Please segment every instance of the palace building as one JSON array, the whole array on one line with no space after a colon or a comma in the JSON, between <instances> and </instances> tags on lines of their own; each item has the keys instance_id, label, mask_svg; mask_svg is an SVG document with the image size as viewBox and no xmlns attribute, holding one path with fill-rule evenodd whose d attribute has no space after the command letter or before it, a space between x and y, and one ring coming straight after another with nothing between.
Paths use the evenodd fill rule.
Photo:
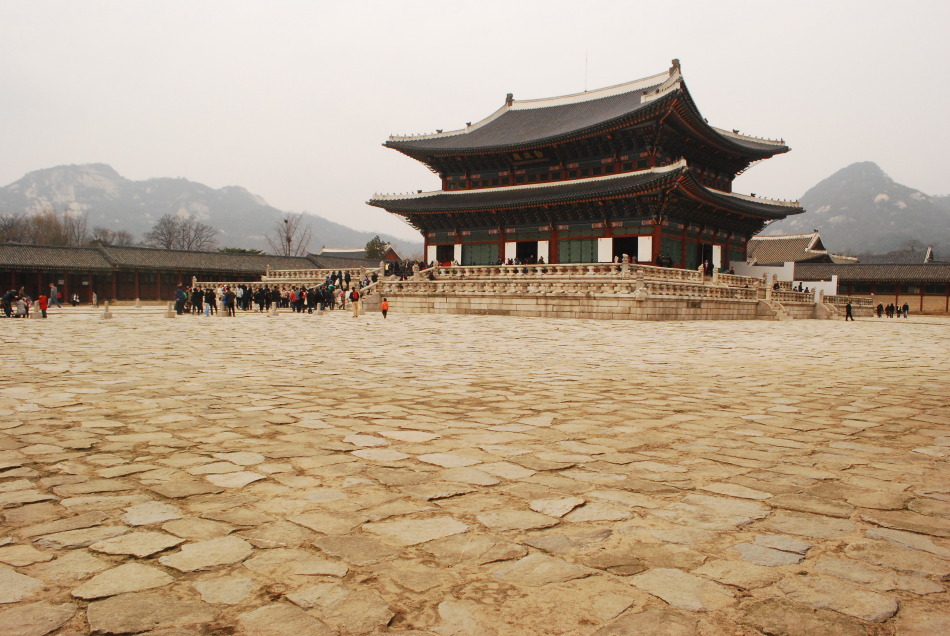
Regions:
<instances>
[{"instance_id":1,"label":"palace building","mask_svg":"<svg viewBox=\"0 0 950 636\"><path fill-rule=\"evenodd\" d=\"M667 72L616 86L561 97L519 101L509 94L503 106L486 118L459 130L424 135L391 137L384 145L419 161L438 174L443 184L440 191L374 196L368 203L403 217L424 235L426 261L457 262L462 265L483 265L511 259L526 263L589 263L621 260L625 254L634 262L667 264L692 269L707 260L719 269L746 260L748 240L771 221L803 212L797 201L780 201L731 192L734 179L756 162L790 150L783 141L757 138L710 126L696 106L684 82L678 59Z\"/></svg>"}]
</instances>

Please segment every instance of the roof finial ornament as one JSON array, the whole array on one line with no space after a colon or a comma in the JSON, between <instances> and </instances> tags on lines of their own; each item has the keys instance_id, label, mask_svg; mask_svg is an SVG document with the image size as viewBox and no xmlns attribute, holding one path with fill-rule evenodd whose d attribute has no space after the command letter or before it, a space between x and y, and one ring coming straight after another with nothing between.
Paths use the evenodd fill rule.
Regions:
<instances>
[{"instance_id":1,"label":"roof finial ornament","mask_svg":"<svg viewBox=\"0 0 950 636\"><path fill-rule=\"evenodd\" d=\"M513 93L508 93L506 96L505 104L510 107L513 103Z\"/></svg>"},{"instance_id":2,"label":"roof finial ornament","mask_svg":"<svg viewBox=\"0 0 950 636\"><path fill-rule=\"evenodd\" d=\"M674 58L671 63L670 73L671 75L675 72L679 72L680 70L680 62L678 58Z\"/></svg>"}]
</instances>

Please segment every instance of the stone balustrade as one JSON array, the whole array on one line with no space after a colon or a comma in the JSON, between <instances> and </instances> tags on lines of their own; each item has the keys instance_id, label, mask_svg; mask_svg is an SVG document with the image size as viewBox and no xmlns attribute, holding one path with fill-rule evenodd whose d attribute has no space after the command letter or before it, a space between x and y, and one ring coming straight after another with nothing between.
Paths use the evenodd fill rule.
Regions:
<instances>
[{"instance_id":1,"label":"stone balustrade","mask_svg":"<svg viewBox=\"0 0 950 636\"><path fill-rule=\"evenodd\" d=\"M844 306L850 301L853 307L859 306L866 307L875 307L872 297L855 297L835 295L830 295L825 297L825 302L838 306Z\"/></svg>"},{"instance_id":2,"label":"stone balustrade","mask_svg":"<svg viewBox=\"0 0 950 636\"><path fill-rule=\"evenodd\" d=\"M761 286L762 282L762 279L757 277L743 276L733 274L721 273L717 273L716 278L717 282L731 287L748 287L752 288Z\"/></svg>"},{"instance_id":3,"label":"stone balustrade","mask_svg":"<svg viewBox=\"0 0 950 636\"><path fill-rule=\"evenodd\" d=\"M537 278L553 279L558 278L567 279L590 278L633 278L638 271L643 272L645 278L652 279L702 283L700 271L660 267L631 263L572 263L567 264L499 265L469 266L441 266L434 268L436 277L443 280L465 280ZM749 278L750 281L758 280Z\"/></svg>"},{"instance_id":4,"label":"stone balustrade","mask_svg":"<svg viewBox=\"0 0 950 636\"><path fill-rule=\"evenodd\" d=\"M814 292L805 292L789 291L784 289L782 290L771 290L771 300L783 303L789 302L794 303L815 303L815 296Z\"/></svg>"},{"instance_id":5,"label":"stone balustrade","mask_svg":"<svg viewBox=\"0 0 950 636\"><path fill-rule=\"evenodd\" d=\"M376 284L380 294L386 296L473 295L506 296L628 296L668 296L681 298L755 300L757 291L753 288L738 288L668 280L620 279L601 279L553 278L513 278L480 279L466 278L461 279L411 280L401 281L381 280Z\"/></svg>"},{"instance_id":6,"label":"stone balustrade","mask_svg":"<svg viewBox=\"0 0 950 636\"><path fill-rule=\"evenodd\" d=\"M344 274L350 273L351 278L362 278L374 272L381 273L382 268L351 267L349 268L327 269L323 268L274 270L268 268L265 274L261 278L262 282L286 282L290 283L301 282L323 282L328 277L340 272Z\"/></svg>"}]
</instances>

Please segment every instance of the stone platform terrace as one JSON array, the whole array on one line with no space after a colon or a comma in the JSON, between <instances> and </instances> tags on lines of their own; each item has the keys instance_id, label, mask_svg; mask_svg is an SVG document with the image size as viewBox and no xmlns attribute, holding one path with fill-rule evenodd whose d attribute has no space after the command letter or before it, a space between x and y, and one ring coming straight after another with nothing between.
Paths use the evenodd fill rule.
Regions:
<instances>
[{"instance_id":1,"label":"stone platform terrace","mask_svg":"<svg viewBox=\"0 0 950 636\"><path fill-rule=\"evenodd\" d=\"M0 506L0 634L321 634L809 634L950 634L950 319L769 322L638 323L440 315L303 315L163 318L160 309L116 309L114 320L99 320L91 310L65 308L42 320L0 320Z\"/></svg>"}]
</instances>

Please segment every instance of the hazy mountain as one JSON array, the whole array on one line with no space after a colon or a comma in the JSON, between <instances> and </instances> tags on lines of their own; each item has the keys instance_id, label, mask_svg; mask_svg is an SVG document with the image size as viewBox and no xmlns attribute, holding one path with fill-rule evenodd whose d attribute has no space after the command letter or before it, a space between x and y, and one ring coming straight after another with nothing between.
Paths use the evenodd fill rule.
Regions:
<instances>
[{"instance_id":1,"label":"hazy mountain","mask_svg":"<svg viewBox=\"0 0 950 636\"><path fill-rule=\"evenodd\" d=\"M31 172L16 182L0 189L0 215L36 211L51 207L58 212L68 211L88 214L88 229L99 226L114 230L127 230L140 240L164 214L192 217L217 229L219 247L239 247L269 250L264 236L285 213L241 187L233 186L216 189L181 178L157 178L140 181L127 180L105 163L55 167ZM312 235L309 250L318 253L322 246L341 248L363 247L376 233L355 230L309 213ZM415 242L381 234L382 240L393 243L398 253L406 257L422 253L422 241Z\"/></svg>"},{"instance_id":2,"label":"hazy mountain","mask_svg":"<svg viewBox=\"0 0 950 636\"><path fill-rule=\"evenodd\" d=\"M852 254L867 253L879 254L904 249L910 245L933 246L938 258L950 257L950 196L931 196L896 182L888 176L874 162L859 162L840 170L808 190L799 200L807 212L770 225L763 231L763 235L776 234L807 233L817 228L824 244L831 252Z\"/></svg>"}]
</instances>

